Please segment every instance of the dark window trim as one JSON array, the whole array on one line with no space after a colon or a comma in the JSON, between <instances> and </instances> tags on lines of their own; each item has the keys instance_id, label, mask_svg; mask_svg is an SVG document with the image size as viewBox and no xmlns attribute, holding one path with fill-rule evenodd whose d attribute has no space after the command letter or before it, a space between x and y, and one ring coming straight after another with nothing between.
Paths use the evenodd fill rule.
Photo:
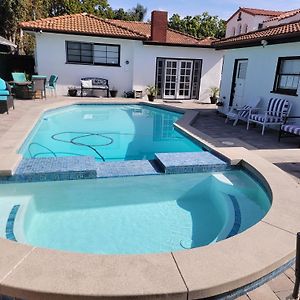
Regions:
<instances>
[{"instance_id":1,"label":"dark window trim","mask_svg":"<svg viewBox=\"0 0 300 300\"><path fill-rule=\"evenodd\" d=\"M270 92L273 93L281 94L283 95L298 96L297 91L299 89L283 89L278 87L278 83L279 75L285 75L296 76L300 76L296 74L292 74L284 73L280 74L280 69L282 61L289 60L300 60L300 56L289 56L287 57L278 57L277 65L276 69L275 78L273 86L273 90Z\"/></svg>"},{"instance_id":2,"label":"dark window trim","mask_svg":"<svg viewBox=\"0 0 300 300\"><path fill-rule=\"evenodd\" d=\"M66 60L66 64L70 64L87 65L104 66L117 67L121 67L120 63L121 51L121 46L118 44L100 43L95 43L76 41L65 41ZM86 62L80 62L68 61L68 43L73 43L88 44L92 45L92 55L93 61L92 63ZM118 62L117 64L103 63L95 63L94 60L94 45L111 46L118 47Z\"/></svg>"}]
</instances>

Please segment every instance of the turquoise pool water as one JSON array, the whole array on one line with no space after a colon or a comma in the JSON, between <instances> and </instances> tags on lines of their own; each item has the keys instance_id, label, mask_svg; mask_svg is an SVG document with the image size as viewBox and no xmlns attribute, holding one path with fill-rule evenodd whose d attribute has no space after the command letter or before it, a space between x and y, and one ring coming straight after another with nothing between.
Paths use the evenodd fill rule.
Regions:
<instances>
[{"instance_id":1,"label":"turquoise pool water","mask_svg":"<svg viewBox=\"0 0 300 300\"><path fill-rule=\"evenodd\" d=\"M88 180L7 184L0 185L0 236L6 237L7 226L11 226L17 241L36 246L85 253L120 254L153 253L183 250L210 244L225 239L243 231L255 224L266 214L270 207L270 199L258 183L246 173L240 170L218 173L202 173L178 175L164 175ZM14 205L20 205L13 226L8 219Z\"/></svg>"},{"instance_id":2,"label":"turquoise pool water","mask_svg":"<svg viewBox=\"0 0 300 300\"><path fill-rule=\"evenodd\" d=\"M100 161L118 161L127 160L150 159L154 159L154 153L171 152L194 152L203 150L201 146L197 145L174 129L173 124L183 115L176 113L143 105L74 105L66 108L59 109L46 113L26 141L19 152L26 158L56 157L86 155L93 156Z\"/></svg>"}]
</instances>

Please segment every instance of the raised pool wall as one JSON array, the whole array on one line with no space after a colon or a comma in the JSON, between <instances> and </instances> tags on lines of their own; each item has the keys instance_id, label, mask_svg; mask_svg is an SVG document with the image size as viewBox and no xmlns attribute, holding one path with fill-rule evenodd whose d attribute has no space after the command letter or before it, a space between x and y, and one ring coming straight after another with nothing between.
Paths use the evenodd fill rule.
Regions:
<instances>
[{"instance_id":1,"label":"raised pool wall","mask_svg":"<svg viewBox=\"0 0 300 300\"><path fill-rule=\"evenodd\" d=\"M228 161L232 165L240 165L259 178L271 195L272 207L265 217L257 224L240 234L212 245L189 250L158 254L136 255L99 255L79 254L40 248L0 239L0 294L27 299L65 299L69 296L75 299L91 298L104 299L129 299L134 297L144 299L201 299L227 293L228 298L239 295L251 288L251 284L262 278L268 278L292 264L295 254L296 233L300 227L300 206L298 194L300 190L296 182L287 174L262 158L243 148L217 148L213 146L212 139L192 126L198 112L190 110L175 124L179 129L205 145L214 153ZM0 146L0 175L9 176L13 174L22 158L17 152L27 136L33 128L43 112L40 107L32 107L2 138ZM65 100L59 103L45 105L44 110L80 103L73 100ZM162 108L175 109L164 105L157 105ZM141 102L130 102L130 104L140 104ZM96 104L100 101L88 101Z\"/></svg>"}]
</instances>

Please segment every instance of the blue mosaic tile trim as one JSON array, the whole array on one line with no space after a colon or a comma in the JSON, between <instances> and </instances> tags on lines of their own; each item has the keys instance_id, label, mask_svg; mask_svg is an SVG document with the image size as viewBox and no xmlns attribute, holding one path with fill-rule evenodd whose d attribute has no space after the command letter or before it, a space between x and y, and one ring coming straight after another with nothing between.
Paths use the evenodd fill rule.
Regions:
<instances>
[{"instance_id":1,"label":"blue mosaic tile trim","mask_svg":"<svg viewBox=\"0 0 300 300\"><path fill-rule=\"evenodd\" d=\"M14 205L10 212L6 225L6 237L8 240L17 241L14 234L14 224L16 216L17 213L20 207L20 205Z\"/></svg>"},{"instance_id":2,"label":"blue mosaic tile trim","mask_svg":"<svg viewBox=\"0 0 300 300\"><path fill-rule=\"evenodd\" d=\"M148 160L136 160L134 161L111 162L98 162L96 167L97 173L97 177L100 178L116 177L129 176L155 175L159 174L151 164Z\"/></svg>"},{"instance_id":3,"label":"blue mosaic tile trim","mask_svg":"<svg viewBox=\"0 0 300 300\"><path fill-rule=\"evenodd\" d=\"M95 165L95 160L93 157L85 156L79 156L77 157L74 156L70 157L45 158L27 159L23 159L19 165L14 175L8 180L13 181L23 182L40 181L49 181L66 180L85 179L89 179L96 178L97 175Z\"/></svg>"},{"instance_id":4,"label":"blue mosaic tile trim","mask_svg":"<svg viewBox=\"0 0 300 300\"><path fill-rule=\"evenodd\" d=\"M206 298L204 299L209 300L232 300L237 298L248 293L266 283L282 273L294 265L295 261L295 258L292 259L285 264L276 269L272 272L266 275L255 281L237 289L218 295Z\"/></svg>"},{"instance_id":5,"label":"blue mosaic tile trim","mask_svg":"<svg viewBox=\"0 0 300 300\"><path fill-rule=\"evenodd\" d=\"M228 195L232 202L234 208L235 216L234 224L230 232L227 237L228 238L229 238L235 235L239 232L241 225L241 211L237 200L235 196L228 194Z\"/></svg>"},{"instance_id":6,"label":"blue mosaic tile trim","mask_svg":"<svg viewBox=\"0 0 300 300\"><path fill-rule=\"evenodd\" d=\"M224 171L230 169L230 167L227 163L210 153L211 152L192 152L170 153L155 153L156 158L159 162L164 170L166 174L187 173Z\"/></svg>"}]
</instances>

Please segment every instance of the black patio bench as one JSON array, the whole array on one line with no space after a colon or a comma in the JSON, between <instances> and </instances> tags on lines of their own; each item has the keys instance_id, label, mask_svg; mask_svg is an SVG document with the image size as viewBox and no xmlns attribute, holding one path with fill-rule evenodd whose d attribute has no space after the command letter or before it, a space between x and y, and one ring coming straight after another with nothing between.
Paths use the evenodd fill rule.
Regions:
<instances>
[{"instance_id":1,"label":"black patio bench","mask_svg":"<svg viewBox=\"0 0 300 300\"><path fill-rule=\"evenodd\" d=\"M107 79L91 77L84 77L86 78L81 78L81 97L83 97L84 91L95 90L106 90L107 96L108 98L109 96L109 86L108 81Z\"/></svg>"}]
</instances>

